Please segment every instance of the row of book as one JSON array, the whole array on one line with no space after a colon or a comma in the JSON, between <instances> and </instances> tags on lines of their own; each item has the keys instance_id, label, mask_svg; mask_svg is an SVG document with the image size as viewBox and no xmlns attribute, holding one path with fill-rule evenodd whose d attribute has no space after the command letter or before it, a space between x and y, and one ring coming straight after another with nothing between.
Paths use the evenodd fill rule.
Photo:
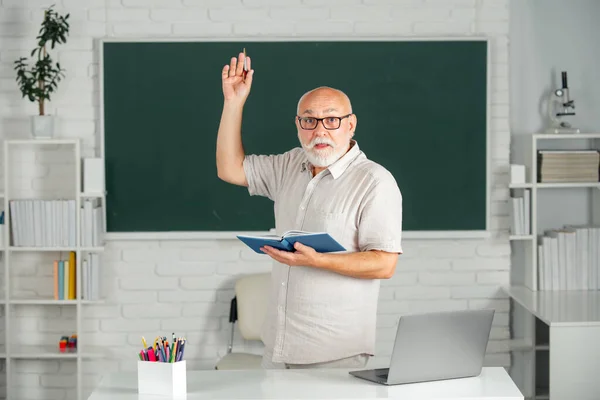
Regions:
<instances>
[{"instance_id":1,"label":"row of book","mask_svg":"<svg viewBox=\"0 0 600 400\"><path fill-rule=\"evenodd\" d=\"M84 199L82 202L82 206L80 211L81 231L81 245L83 246L90 247L101 246L103 241L102 239L103 227L103 209L99 199Z\"/></svg>"},{"instance_id":2,"label":"row of book","mask_svg":"<svg viewBox=\"0 0 600 400\"><path fill-rule=\"evenodd\" d=\"M539 150L537 156L537 182L552 182L556 183L565 182L598 182L600 177L600 152L596 150Z\"/></svg>"},{"instance_id":3,"label":"row of book","mask_svg":"<svg viewBox=\"0 0 600 400\"><path fill-rule=\"evenodd\" d=\"M12 246L23 247L76 247L77 224L76 201L71 199L61 200L21 199L23 200L11 200L9 205L12 241ZM102 245L103 219L103 212L102 207L98 199L84 199L80 207L81 246L98 246Z\"/></svg>"},{"instance_id":4,"label":"row of book","mask_svg":"<svg viewBox=\"0 0 600 400\"><path fill-rule=\"evenodd\" d=\"M594 226L580 226L566 225L559 229L548 230L540 237L537 245L538 263L538 285L540 290L600 290L600 227Z\"/></svg>"},{"instance_id":5,"label":"row of book","mask_svg":"<svg viewBox=\"0 0 600 400\"><path fill-rule=\"evenodd\" d=\"M98 300L100 297L99 289L100 277L99 255L94 253L87 253L81 261L81 292L79 293L77 289L76 262L76 253L71 250L67 259L59 259L53 261L54 295L54 300L73 300L79 297L84 300Z\"/></svg>"},{"instance_id":6,"label":"row of book","mask_svg":"<svg viewBox=\"0 0 600 400\"><path fill-rule=\"evenodd\" d=\"M525 189L522 196L515 196L511 197L509 213L511 220L511 234L516 235L529 235L531 231L531 194L530 189Z\"/></svg>"},{"instance_id":7,"label":"row of book","mask_svg":"<svg viewBox=\"0 0 600 400\"><path fill-rule=\"evenodd\" d=\"M76 298L76 252L70 251L68 259L53 260L54 291L54 300L71 300Z\"/></svg>"}]
</instances>

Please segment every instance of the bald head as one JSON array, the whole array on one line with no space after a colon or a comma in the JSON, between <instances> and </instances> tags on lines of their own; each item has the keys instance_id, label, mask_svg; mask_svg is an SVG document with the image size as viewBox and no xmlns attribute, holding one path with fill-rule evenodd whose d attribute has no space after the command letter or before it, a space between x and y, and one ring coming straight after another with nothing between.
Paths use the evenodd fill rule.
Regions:
<instances>
[{"instance_id":1,"label":"bald head","mask_svg":"<svg viewBox=\"0 0 600 400\"><path fill-rule=\"evenodd\" d=\"M340 90L324 86L313 89L305 93L300 99L297 106L297 114L300 115L304 114L313 115L320 112L337 112L341 114L347 114L352 113L352 109L350 99L345 93Z\"/></svg>"}]
</instances>

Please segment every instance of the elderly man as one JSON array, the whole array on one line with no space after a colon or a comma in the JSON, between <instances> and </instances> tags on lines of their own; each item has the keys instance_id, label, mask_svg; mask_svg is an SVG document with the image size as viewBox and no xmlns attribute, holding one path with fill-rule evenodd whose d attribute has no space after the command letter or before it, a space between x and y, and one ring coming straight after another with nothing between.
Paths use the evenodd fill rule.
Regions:
<instances>
[{"instance_id":1,"label":"elderly man","mask_svg":"<svg viewBox=\"0 0 600 400\"><path fill-rule=\"evenodd\" d=\"M241 138L241 124L243 107L250 91L254 74L249 56L246 60L248 72L243 71L244 54L240 54L221 70L224 103L217 140L216 160L219 178L230 183L247 187L250 195L266 196L274 202L277 233L289 230L325 231L341 243L348 252L323 254L298 243L293 253L266 247L262 250L273 259L270 306L262 336L265 345L263 368L364 367L375 350L376 317L380 280L390 278L395 271L398 255L402 253L401 241L402 221L402 196L394 177L382 166L368 159L353 138L358 123L348 98L342 91L326 87L317 88L303 95L299 101L295 122L301 146L277 155L245 155Z\"/></svg>"}]
</instances>

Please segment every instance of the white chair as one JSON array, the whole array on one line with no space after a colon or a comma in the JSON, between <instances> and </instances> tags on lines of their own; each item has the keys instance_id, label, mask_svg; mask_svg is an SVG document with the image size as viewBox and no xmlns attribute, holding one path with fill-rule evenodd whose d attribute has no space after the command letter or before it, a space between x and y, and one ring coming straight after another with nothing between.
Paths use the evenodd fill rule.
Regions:
<instances>
[{"instance_id":1,"label":"white chair","mask_svg":"<svg viewBox=\"0 0 600 400\"><path fill-rule=\"evenodd\" d=\"M258 369L262 368L261 366L262 356L250 353L238 352L233 352L233 343L236 321L241 335L246 340L261 340L260 334L266 315L269 293L270 273L263 273L244 276L237 281L235 285L235 295L231 301L229 320L231 327L231 334L228 347L227 354L219 360L214 369L221 370Z\"/></svg>"}]
</instances>

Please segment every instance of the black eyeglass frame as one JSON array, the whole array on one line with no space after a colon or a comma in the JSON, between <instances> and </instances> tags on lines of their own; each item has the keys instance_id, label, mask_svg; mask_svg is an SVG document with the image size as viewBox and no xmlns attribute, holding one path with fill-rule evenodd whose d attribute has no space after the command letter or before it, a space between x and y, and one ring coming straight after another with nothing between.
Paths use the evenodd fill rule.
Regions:
<instances>
[{"instance_id":1,"label":"black eyeglass frame","mask_svg":"<svg viewBox=\"0 0 600 400\"><path fill-rule=\"evenodd\" d=\"M312 130L316 129L320 121L321 123L325 129L330 130L335 130L340 128L342 120L349 117L350 116L354 114L352 113L339 117L335 116L330 116L322 118L308 117L303 117L297 116L297 118L301 128L305 130ZM303 118L311 118L316 120L316 125L312 128L305 128L302 126L302 122L301 122ZM323 122L324 119L328 119L329 118L336 118L338 121L338 125L334 128L327 128Z\"/></svg>"}]
</instances>

